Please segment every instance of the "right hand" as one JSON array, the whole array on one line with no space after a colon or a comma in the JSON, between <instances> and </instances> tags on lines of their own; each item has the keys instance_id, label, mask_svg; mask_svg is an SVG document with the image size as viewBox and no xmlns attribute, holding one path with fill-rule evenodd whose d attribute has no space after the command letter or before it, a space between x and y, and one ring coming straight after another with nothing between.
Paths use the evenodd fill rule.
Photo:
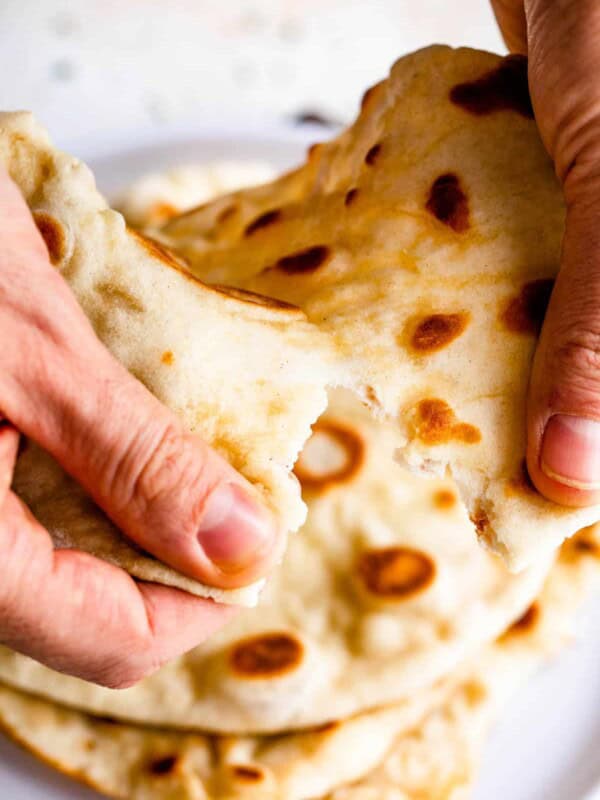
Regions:
<instances>
[{"instance_id":1,"label":"right hand","mask_svg":"<svg viewBox=\"0 0 600 800\"><path fill-rule=\"evenodd\" d=\"M251 486L203 441L185 433L177 419L105 350L63 279L51 265L43 241L15 184L0 170L0 356L0 642L54 668L111 687L128 686L203 640L230 619L235 610L164 586L138 582L118 568L77 550L55 550L48 534L10 488L21 433L31 438L56 458L130 539L179 571L208 584L224 588L240 587L265 574L279 554L280 537L271 515L256 503Z\"/></svg>"},{"instance_id":2,"label":"right hand","mask_svg":"<svg viewBox=\"0 0 600 800\"><path fill-rule=\"evenodd\" d=\"M533 106L540 133L562 185L567 213L560 267L537 348L530 382L528 404L528 465L531 478L541 493L555 502L569 506L584 506L600 503L600 87L597 78L600 67L600 4L595 0L491 0L509 50L528 55L528 73Z\"/></svg>"}]
</instances>

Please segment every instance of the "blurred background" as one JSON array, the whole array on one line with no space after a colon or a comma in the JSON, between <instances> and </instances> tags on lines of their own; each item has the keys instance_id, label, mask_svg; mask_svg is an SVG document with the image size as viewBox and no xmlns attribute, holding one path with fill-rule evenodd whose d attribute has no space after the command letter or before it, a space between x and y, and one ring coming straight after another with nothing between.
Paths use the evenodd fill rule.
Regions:
<instances>
[{"instance_id":1,"label":"blurred background","mask_svg":"<svg viewBox=\"0 0 600 800\"><path fill-rule=\"evenodd\" d=\"M0 106L5 109L25 108L33 110L63 147L74 148L83 157L97 148L135 144L136 137L170 127L193 130L202 127L268 125L316 113L334 121L347 122L353 115L364 88L384 76L395 57L434 41L503 50L487 0L242 0L0 0Z\"/></svg>"}]
</instances>

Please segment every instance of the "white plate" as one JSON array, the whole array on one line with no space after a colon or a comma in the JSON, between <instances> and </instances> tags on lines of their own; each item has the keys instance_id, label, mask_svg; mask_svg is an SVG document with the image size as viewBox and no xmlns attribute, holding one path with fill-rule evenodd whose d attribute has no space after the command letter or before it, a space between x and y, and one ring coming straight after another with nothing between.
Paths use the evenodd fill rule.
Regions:
<instances>
[{"instance_id":1,"label":"white plate","mask_svg":"<svg viewBox=\"0 0 600 800\"><path fill-rule=\"evenodd\" d=\"M473 800L600 800L600 792L594 789L600 782L600 604L600 600L590 603L581 617L580 632L576 642L554 662L543 669L513 701L496 727L487 748L478 786ZM93 167L102 190L110 196L144 173L180 164L227 159L263 159L283 169L299 162L308 143L326 137L327 131L316 127L292 131L279 128L256 130L235 125L228 129L198 131L195 136L188 130L165 130L134 142L103 142L97 146L89 141L68 143L69 149L87 159ZM100 796L53 772L5 740L0 739L0 800L91 800Z\"/></svg>"}]
</instances>

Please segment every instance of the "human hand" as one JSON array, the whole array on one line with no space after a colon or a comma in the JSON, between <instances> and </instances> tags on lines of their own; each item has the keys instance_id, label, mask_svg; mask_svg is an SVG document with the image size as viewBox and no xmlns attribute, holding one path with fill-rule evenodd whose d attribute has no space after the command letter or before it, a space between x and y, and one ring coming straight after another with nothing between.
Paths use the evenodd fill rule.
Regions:
<instances>
[{"instance_id":1,"label":"human hand","mask_svg":"<svg viewBox=\"0 0 600 800\"><path fill-rule=\"evenodd\" d=\"M560 269L537 348L531 380L528 407L528 467L532 479L540 491L550 499L566 505L581 506L600 502L600 82L600 4L595 0L491 0L508 49L529 55L529 81L534 111L544 144L553 159L566 198L567 216Z\"/></svg>"},{"instance_id":2,"label":"human hand","mask_svg":"<svg viewBox=\"0 0 600 800\"><path fill-rule=\"evenodd\" d=\"M0 642L58 669L114 688L130 685L165 662L201 642L230 618L235 610L164 586L135 582L126 572L87 554L72 550L54 550L50 537L10 488L21 433L40 443L79 482L129 538L180 571L211 585L227 588L245 585L266 572L279 554L277 528L267 511L259 507L244 479L200 439L184 433L176 417L124 369L101 344L66 283L50 263L46 247L19 192L7 175L0 170L0 365Z\"/></svg>"}]
</instances>

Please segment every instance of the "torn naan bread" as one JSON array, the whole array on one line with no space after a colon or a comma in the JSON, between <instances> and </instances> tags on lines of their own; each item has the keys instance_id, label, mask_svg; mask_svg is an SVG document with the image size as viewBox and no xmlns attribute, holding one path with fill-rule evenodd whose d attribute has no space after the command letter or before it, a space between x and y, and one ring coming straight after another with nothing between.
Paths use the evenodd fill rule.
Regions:
<instances>
[{"instance_id":1,"label":"torn naan bread","mask_svg":"<svg viewBox=\"0 0 600 800\"><path fill-rule=\"evenodd\" d=\"M402 461L416 471L453 476L481 537L517 570L554 548L579 528L600 519L600 507L569 510L545 500L530 485L525 470L525 399L532 355L559 262L565 212L561 190L535 124L527 88L526 60L518 56L503 58L484 52L435 46L400 59L385 80L365 93L360 114L353 126L331 142L312 146L306 165L269 185L230 195L170 221L163 227L161 237L189 260L193 272L209 282L247 288L300 305L310 319L330 335L347 370L346 385L356 385L373 408L398 419L404 440L399 452Z\"/></svg>"},{"instance_id":2,"label":"torn naan bread","mask_svg":"<svg viewBox=\"0 0 600 800\"><path fill-rule=\"evenodd\" d=\"M326 403L325 383L332 374L312 352L323 351L323 338L298 308L251 294L208 287L188 274L179 262L155 242L128 230L121 215L109 209L95 186L92 174L83 164L53 148L44 130L26 113L0 113L0 159L19 186L48 244L51 259L69 284L102 341L125 366L182 419L187 429L202 436L254 485L286 531L298 529L306 515L299 488L290 471L302 445ZM32 444L17 463L14 488L52 535L55 545L88 551L128 570L135 578L167 584L222 601L251 604L256 600L257 586L229 591L208 587L172 569L130 543L53 459Z\"/></svg>"},{"instance_id":3,"label":"torn naan bread","mask_svg":"<svg viewBox=\"0 0 600 800\"><path fill-rule=\"evenodd\" d=\"M302 733L273 736L222 737L163 731L99 719L8 688L0 688L0 725L12 738L57 769L113 797L131 800L307 800L326 796L330 800L455 800L468 797L488 729L514 691L570 637L574 612L588 593L600 584L600 550L597 531L585 531L566 544L537 601L501 637L446 681L410 696L406 701Z\"/></svg>"},{"instance_id":4,"label":"torn naan bread","mask_svg":"<svg viewBox=\"0 0 600 800\"><path fill-rule=\"evenodd\" d=\"M411 476L391 459L399 437L394 427L375 421L354 396L336 391L295 467L310 511L301 533L291 538L284 562L272 575L256 609L244 613L200 647L130 689L113 691L53 672L23 656L0 648L0 680L82 709L138 722L225 732L275 732L318 725L412 695L447 674L487 642L499 635L534 600L551 565L550 558L517 576L508 573L502 560L479 546L452 483Z\"/></svg>"}]
</instances>

